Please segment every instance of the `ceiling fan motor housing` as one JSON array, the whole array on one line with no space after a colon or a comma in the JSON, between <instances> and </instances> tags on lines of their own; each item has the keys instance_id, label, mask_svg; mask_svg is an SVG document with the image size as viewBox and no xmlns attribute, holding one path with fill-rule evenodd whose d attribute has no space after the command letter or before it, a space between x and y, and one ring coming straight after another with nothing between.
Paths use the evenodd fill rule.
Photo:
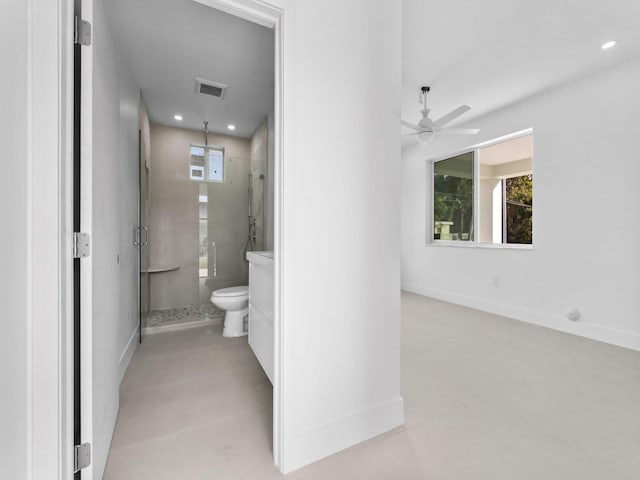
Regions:
<instances>
[{"instance_id":1,"label":"ceiling fan motor housing","mask_svg":"<svg viewBox=\"0 0 640 480\"><path fill-rule=\"evenodd\" d=\"M431 140L434 135L442 133L459 134L473 134L478 133L478 129L460 129L442 128L446 125L465 113L471 109L466 105L462 105L436 120L432 120L429 116L430 110L427 106L427 94L431 91L431 86L420 86L420 101L423 107L421 111L422 117L417 124L401 120L402 125L415 131L411 135L417 135L418 139L421 143L425 143Z\"/></svg>"}]
</instances>

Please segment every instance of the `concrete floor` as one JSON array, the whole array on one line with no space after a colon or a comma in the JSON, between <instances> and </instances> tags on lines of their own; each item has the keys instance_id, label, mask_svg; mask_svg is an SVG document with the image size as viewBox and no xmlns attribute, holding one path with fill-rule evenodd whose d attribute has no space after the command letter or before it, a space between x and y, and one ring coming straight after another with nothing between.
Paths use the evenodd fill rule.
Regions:
<instances>
[{"instance_id":1,"label":"concrete floor","mask_svg":"<svg viewBox=\"0 0 640 480\"><path fill-rule=\"evenodd\" d=\"M640 353L615 347L412 294L402 294L402 386L406 409L406 425L290 474L286 478L296 480L384 479L493 480L620 480L640 478ZM121 407L104 479L205 479L264 480L283 478L271 463L271 387L244 339L222 339L220 325L148 336L135 354L121 387Z\"/></svg>"}]
</instances>

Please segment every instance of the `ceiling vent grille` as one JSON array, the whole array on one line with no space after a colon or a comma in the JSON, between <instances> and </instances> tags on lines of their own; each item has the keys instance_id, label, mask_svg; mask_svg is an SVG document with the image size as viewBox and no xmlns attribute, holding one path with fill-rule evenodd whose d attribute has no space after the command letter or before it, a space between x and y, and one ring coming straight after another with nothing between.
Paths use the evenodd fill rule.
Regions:
<instances>
[{"instance_id":1,"label":"ceiling vent grille","mask_svg":"<svg viewBox=\"0 0 640 480\"><path fill-rule=\"evenodd\" d=\"M196 88L196 93L207 95L222 99L225 97L228 85L221 83L211 81L201 78L197 77L195 78Z\"/></svg>"}]
</instances>

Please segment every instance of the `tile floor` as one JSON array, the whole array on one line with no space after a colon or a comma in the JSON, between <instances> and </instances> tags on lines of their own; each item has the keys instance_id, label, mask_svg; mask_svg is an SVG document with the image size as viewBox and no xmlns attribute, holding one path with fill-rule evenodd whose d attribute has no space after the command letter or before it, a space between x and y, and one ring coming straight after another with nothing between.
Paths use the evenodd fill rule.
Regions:
<instances>
[{"instance_id":1,"label":"tile floor","mask_svg":"<svg viewBox=\"0 0 640 480\"><path fill-rule=\"evenodd\" d=\"M406 425L286 476L293 480L388 479L486 480L623 480L640 478L640 354L412 294L403 294L402 386L406 409ZM121 387L121 408L104 479L186 479L270 479L283 478L271 464L271 387L247 345L246 338L222 339L219 325L149 336L136 352Z\"/></svg>"},{"instance_id":2,"label":"tile floor","mask_svg":"<svg viewBox=\"0 0 640 480\"><path fill-rule=\"evenodd\" d=\"M216 306L211 304L199 306L178 308L162 310L154 310L147 313L143 323L143 327L160 327L198 321L216 319L222 319L224 316L224 311Z\"/></svg>"}]
</instances>

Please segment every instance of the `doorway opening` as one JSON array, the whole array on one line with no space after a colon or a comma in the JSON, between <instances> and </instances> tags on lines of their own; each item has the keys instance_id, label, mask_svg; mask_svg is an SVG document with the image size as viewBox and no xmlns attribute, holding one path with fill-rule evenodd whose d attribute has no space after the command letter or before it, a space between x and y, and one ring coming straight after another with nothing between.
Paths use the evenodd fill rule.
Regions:
<instances>
[{"instance_id":1,"label":"doorway opening","mask_svg":"<svg viewBox=\"0 0 640 480\"><path fill-rule=\"evenodd\" d=\"M279 121L276 47L278 23L269 19L256 23L239 17L255 17L255 13L237 16L191 0L86 1L95 36L88 67L90 104L88 110L91 153L84 159L88 202L82 205L98 242L90 262L94 271L84 308L90 310L87 343L91 343L83 376L83 424L94 449L93 477L117 464L117 451L144 442L144 430L154 438L171 436L171 429L193 428L193 411L181 411L188 423L162 427L164 415L175 415L175 409L163 411L154 400L173 387L185 395L188 382L196 390L184 403L210 400L198 380L214 377L231 385L210 383L212 389L237 393L238 376L249 371L268 395L258 409L265 417L259 422L272 440L270 456L279 464L277 380L273 389L245 337L221 338L225 312L210 301L212 292L243 286L248 289L249 256L255 250L269 251L278 271L277 209ZM193 348L161 352L172 334L184 340L187 330L195 331ZM150 408L138 405L145 413L132 418L126 408L145 391L151 394ZM159 359L161 353L167 353L166 362L138 375L146 357ZM168 373L190 354L195 354L190 369ZM211 422L226 410L214 408L203 422ZM245 390L233 405L253 394ZM272 307L280 290L275 286ZM149 351L165 341L159 351ZM236 2L216 1L220 6ZM135 249L135 262L131 260L131 249ZM118 318L114 323L97 321ZM131 322L139 311L139 322ZM159 417L148 416L155 410Z\"/></svg>"}]
</instances>

